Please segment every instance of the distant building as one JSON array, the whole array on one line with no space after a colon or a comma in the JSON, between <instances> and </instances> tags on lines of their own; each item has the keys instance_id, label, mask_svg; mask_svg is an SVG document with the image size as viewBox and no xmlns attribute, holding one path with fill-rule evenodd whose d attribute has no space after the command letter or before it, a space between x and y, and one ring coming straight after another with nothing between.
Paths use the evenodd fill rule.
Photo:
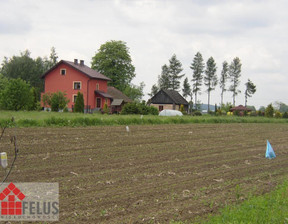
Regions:
<instances>
[{"instance_id":1,"label":"distant building","mask_svg":"<svg viewBox=\"0 0 288 224\"><path fill-rule=\"evenodd\" d=\"M154 95L150 100L150 106L154 106L155 107L160 111L164 110L165 109L180 110L180 106L183 105L185 111L188 111L188 103L177 91L171 90L166 90L162 89Z\"/></svg>"},{"instance_id":2,"label":"distant building","mask_svg":"<svg viewBox=\"0 0 288 224\"><path fill-rule=\"evenodd\" d=\"M119 90L118 89L114 87L108 86L107 89L107 93L112 96L113 100L112 99L111 107L110 109L111 113L120 113L122 109L123 106L127 103L132 102L132 100Z\"/></svg>"}]
</instances>

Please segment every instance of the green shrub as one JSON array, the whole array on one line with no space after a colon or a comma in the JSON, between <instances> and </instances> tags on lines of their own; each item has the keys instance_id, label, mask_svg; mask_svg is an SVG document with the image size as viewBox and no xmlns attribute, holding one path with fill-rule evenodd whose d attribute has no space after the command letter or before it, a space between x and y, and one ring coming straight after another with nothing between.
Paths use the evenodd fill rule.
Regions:
<instances>
[{"instance_id":1,"label":"green shrub","mask_svg":"<svg viewBox=\"0 0 288 224\"><path fill-rule=\"evenodd\" d=\"M276 111L275 114L275 118L282 118L282 115L280 111Z\"/></svg>"},{"instance_id":2,"label":"green shrub","mask_svg":"<svg viewBox=\"0 0 288 224\"><path fill-rule=\"evenodd\" d=\"M288 112L284 112L282 116L282 118L288 118Z\"/></svg>"},{"instance_id":3,"label":"green shrub","mask_svg":"<svg viewBox=\"0 0 288 224\"><path fill-rule=\"evenodd\" d=\"M74 112L83 113L84 113L84 99L83 94L79 91L77 94L76 101L74 107Z\"/></svg>"},{"instance_id":4,"label":"green shrub","mask_svg":"<svg viewBox=\"0 0 288 224\"><path fill-rule=\"evenodd\" d=\"M265 116L268 117L273 117L274 113L274 109L272 105L273 104L269 104L265 110Z\"/></svg>"},{"instance_id":5,"label":"green shrub","mask_svg":"<svg viewBox=\"0 0 288 224\"><path fill-rule=\"evenodd\" d=\"M31 89L30 85L23 80L19 78L17 79L10 79L7 85L1 92L0 99L0 107L5 110L13 110L17 111L22 110L30 110L35 109L33 91L31 91Z\"/></svg>"},{"instance_id":6,"label":"green shrub","mask_svg":"<svg viewBox=\"0 0 288 224\"><path fill-rule=\"evenodd\" d=\"M141 102L143 103L131 102L133 103L128 103L123 106L121 113L123 115L134 114L138 114L147 115L149 114L154 115L158 115L158 111L157 108L150 106L145 105L145 103Z\"/></svg>"},{"instance_id":7,"label":"green shrub","mask_svg":"<svg viewBox=\"0 0 288 224\"><path fill-rule=\"evenodd\" d=\"M104 114L108 114L109 113L109 109L107 104L105 103L103 108L103 112Z\"/></svg>"},{"instance_id":8,"label":"green shrub","mask_svg":"<svg viewBox=\"0 0 288 224\"><path fill-rule=\"evenodd\" d=\"M191 114L194 116L202 116L202 113L199 111L195 111Z\"/></svg>"}]
</instances>

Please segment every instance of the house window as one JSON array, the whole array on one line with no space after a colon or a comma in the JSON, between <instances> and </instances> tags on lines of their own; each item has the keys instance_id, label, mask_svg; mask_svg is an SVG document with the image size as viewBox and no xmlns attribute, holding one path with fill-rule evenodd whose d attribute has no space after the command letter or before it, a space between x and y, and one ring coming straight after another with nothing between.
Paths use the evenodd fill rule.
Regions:
<instances>
[{"instance_id":1,"label":"house window","mask_svg":"<svg viewBox=\"0 0 288 224\"><path fill-rule=\"evenodd\" d=\"M73 89L76 90L80 90L81 88L81 82L73 82Z\"/></svg>"},{"instance_id":2,"label":"house window","mask_svg":"<svg viewBox=\"0 0 288 224\"><path fill-rule=\"evenodd\" d=\"M77 95L75 94L73 94L72 102L74 102L75 104L77 97Z\"/></svg>"},{"instance_id":3,"label":"house window","mask_svg":"<svg viewBox=\"0 0 288 224\"><path fill-rule=\"evenodd\" d=\"M159 111L162 111L163 109L163 105L159 105Z\"/></svg>"},{"instance_id":4,"label":"house window","mask_svg":"<svg viewBox=\"0 0 288 224\"><path fill-rule=\"evenodd\" d=\"M60 74L62 75L66 75L66 69L60 69Z\"/></svg>"},{"instance_id":5,"label":"house window","mask_svg":"<svg viewBox=\"0 0 288 224\"><path fill-rule=\"evenodd\" d=\"M99 83L97 83L96 86L96 90L99 90Z\"/></svg>"},{"instance_id":6,"label":"house window","mask_svg":"<svg viewBox=\"0 0 288 224\"><path fill-rule=\"evenodd\" d=\"M101 98L97 97L96 100L96 108L101 108Z\"/></svg>"}]
</instances>

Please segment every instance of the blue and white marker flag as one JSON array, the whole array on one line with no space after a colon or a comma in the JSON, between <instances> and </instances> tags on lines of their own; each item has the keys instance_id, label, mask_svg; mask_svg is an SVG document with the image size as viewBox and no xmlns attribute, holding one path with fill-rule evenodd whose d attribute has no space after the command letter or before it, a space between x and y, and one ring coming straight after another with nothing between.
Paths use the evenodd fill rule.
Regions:
<instances>
[{"instance_id":1,"label":"blue and white marker flag","mask_svg":"<svg viewBox=\"0 0 288 224\"><path fill-rule=\"evenodd\" d=\"M265 157L271 159L276 157L275 153L271 145L267 139L267 146L266 153Z\"/></svg>"}]
</instances>

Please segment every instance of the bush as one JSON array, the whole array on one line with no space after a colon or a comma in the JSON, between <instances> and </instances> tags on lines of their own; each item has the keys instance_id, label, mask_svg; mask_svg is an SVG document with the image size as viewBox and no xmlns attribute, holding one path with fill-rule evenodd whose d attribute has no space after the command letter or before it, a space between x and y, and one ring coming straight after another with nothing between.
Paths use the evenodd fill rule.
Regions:
<instances>
[{"instance_id":1,"label":"bush","mask_svg":"<svg viewBox=\"0 0 288 224\"><path fill-rule=\"evenodd\" d=\"M288 118L288 113L286 112L284 112L282 116L282 118Z\"/></svg>"},{"instance_id":2,"label":"bush","mask_svg":"<svg viewBox=\"0 0 288 224\"><path fill-rule=\"evenodd\" d=\"M103 111L101 111L105 114L108 114L109 113L109 109L107 104L105 102L103 109Z\"/></svg>"},{"instance_id":3,"label":"bush","mask_svg":"<svg viewBox=\"0 0 288 224\"><path fill-rule=\"evenodd\" d=\"M33 93L31 89L30 85L23 80L19 78L17 79L11 79L6 86L3 91L1 91L0 101L0 105L2 109L9 110L16 110L14 111L23 110L29 110L33 109L34 105L33 100L34 100Z\"/></svg>"},{"instance_id":4,"label":"bush","mask_svg":"<svg viewBox=\"0 0 288 224\"><path fill-rule=\"evenodd\" d=\"M58 112L60 110L64 110L64 108L66 108L69 101L66 97L66 93L64 93L60 91L59 91L55 93L45 93L42 97L42 101L45 107L46 106L50 106L52 111Z\"/></svg>"},{"instance_id":5,"label":"bush","mask_svg":"<svg viewBox=\"0 0 288 224\"><path fill-rule=\"evenodd\" d=\"M273 104L269 104L265 110L265 116L268 117L273 117L274 113L274 109L272 105Z\"/></svg>"},{"instance_id":6,"label":"bush","mask_svg":"<svg viewBox=\"0 0 288 224\"><path fill-rule=\"evenodd\" d=\"M199 111L195 111L191 114L194 116L202 116L202 113Z\"/></svg>"},{"instance_id":7,"label":"bush","mask_svg":"<svg viewBox=\"0 0 288 224\"><path fill-rule=\"evenodd\" d=\"M282 115L280 111L276 111L275 114L275 118L282 118Z\"/></svg>"},{"instance_id":8,"label":"bush","mask_svg":"<svg viewBox=\"0 0 288 224\"><path fill-rule=\"evenodd\" d=\"M154 115L158 115L158 111L157 108L150 106L145 105L145 104L143 101L142 103L132 102L133 103L128 103L123 106L121 113L122 115L133 114L138 114L147 115L149 114Z\"/></svg>"},{"instance_id":9,"label":"bush","mask_svg":"<svg viewBox=\"0 0 288 224\"><path fill-rule=\"evenodd\" d=\"M78 92L77 95L76 101L75 103L74 112L83 113L84 113L84 98L82 93L80 92Z\"/></svg>"}]
</instances>

